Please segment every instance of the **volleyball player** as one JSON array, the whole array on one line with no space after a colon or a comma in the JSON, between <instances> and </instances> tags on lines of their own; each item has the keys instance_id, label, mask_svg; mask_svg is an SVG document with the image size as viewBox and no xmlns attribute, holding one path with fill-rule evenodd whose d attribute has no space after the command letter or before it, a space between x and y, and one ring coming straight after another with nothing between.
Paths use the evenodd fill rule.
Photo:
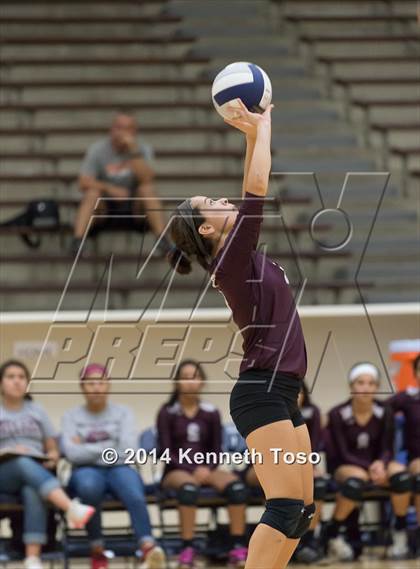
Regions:
<instances>
[{"instance_id":1,"label":"volleyball player","mask_svg":"<svg viewBox=\"0 0 420 569\"><path fill-rule=\"evenodd\" d=\"M413 360L413 370L418 386L412 387L391 397L387 402L395 412L401 412L405 420L405 442L408 453L408 468L413 477L413 488L415 505L417 513L417 518L420 526L420 422L420 354Z\"/></svg>"},{"instance_id":2,"label":"volleyball player","mask_svg":"<svg viewBox=\"0 0 420 569\"><path fill-rule=\"evenodd\" d=\"M328 481L326 477L318 466L314 466L314 499L316 507L316 512L311 522L309 530L305 534L300 542L293 558L300 562L309 564L319 560L324 556L315 534L320 522L323 504L327 491ZM320 452L323 448L323 432L320 408L313 403L311 396L305 382L303 382L301 391L298 400L298 404L308 429L313 452ZM251 465L243 474L243 478L248 485L252 487L260 486L254 469Z\"/></svg>"},{"instance_id":3,"label":"volleyball player","mask_svg":"<svg viewBox=\"0 0 420 569\"><path fill-rule=\"evenodd\" d=\"M169 450L171 461L166 465L161 485L167 489L175 490L178 498L183 546L178 559L178 569L190 569L195 567L196 552L193 546L197 500L200 485L211 486L226 497L230 522L229 566L236 568L244 567L247 553L245 531L246 527L245 512L247 493L245 485L236 474L220 469L218 462L205 465L195 462L194 457L197 453L215 452L217 457L221 450L222 429L219 412L214 406L201 400L200 394L205 382L205 374L200 364L192 360L184 360L178 367L175 374L175 389L169 401L160 410L157 423L160 451ZM192 464L186 460L180 461L179 450L188 451Z\"/></svg>"},{"instance_id":4,"label":"volleyball player","mask_svg":"<svg viewBox=\"0 0 420 569\"><path fill-rule=\"evenodd\" d=\"M394 427L392 411L375 398L380 381L379 369L371 363L364 362L353 366L349 373L349 383L352 394L350 399L330 410L328 418L328 429L333 445L333 474L340 487L332 520L328 528L329 550L331 555L343 561L353 559L354 553L351 547L342 537L341 532L354 509L358 507L363 497L363 492L369 482L377 486L389 487L391 494L391 500L397 523L393 532L393 543L388 552L388 557L396 559L404 558L408 554L407 537L405 529L405 520L411 496L411 477L404 467L393 460L393 441Z\"/></svg>"},{"instance_id":5,"label":"volleyball player","mask_svg":"<svg viewBox=\"0 0 420 569\"><path fill-rule=\"evenodd\" d=\"M271 162L271 106L262 114L252 113L238 100L239 107L234 118L225 121L246 134L246 149L243 184L243 200L239 211L225 198L215 200L204 196L196 196L178 205L172 225L172 237L177 247L170 256L171 263L181 273L190 272L192 256L210 273L213 285L222 293L233 314L233 318L242 333L244 354L241 364L239 378L230 395L230 413L238 430L245 439L248 447L261 453L263 460L254 466L266 498L266 509L250 541L246 569L280 569L286 566L302 535L307 530L314 513L312 464L287 464L282 460L275 460L270 449L276 447L294 453L301 451L309 454L311 450L308 432L296 402L307 367L306 350L301 326L287 278L282 268L256 249L263 216L264 199L267 193Z\"/></svg>"}]
</instances>

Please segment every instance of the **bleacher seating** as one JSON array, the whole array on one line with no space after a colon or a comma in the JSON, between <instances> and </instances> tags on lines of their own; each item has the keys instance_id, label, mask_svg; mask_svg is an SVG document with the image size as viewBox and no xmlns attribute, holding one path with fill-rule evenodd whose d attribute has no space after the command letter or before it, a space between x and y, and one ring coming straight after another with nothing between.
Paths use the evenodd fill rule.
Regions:
<instances>
[{"instance_id":1,"label":"bleacher seating","mask_svg":"<svg viewBox=\"0 0 420 569\"><path fill-rule=\"evenodd\" d=\"M77 176L80 159L89 144L106 134L112 114L119 109L137 113L141 134L156 150L157 189L163 199L200 193L235 198L240 190L243 146L239 136L224 124L213 110L208 92L213 74L230 60L249 58L261 64L272 77L276 110L273 128L273 170L287 173L272 182L274 192L283 191L279 207L293 240L298 238L310 281L303 302L358 302L351 276L339 279L351 255L358 256L358 244L338 254L327 254L308 239L297 218L306 211L308 220L318 208L318 195L312 181L289 173L315 171L323 173L321 189L325 197L337 196L346 171L374 171L377 165L393 167L387 206L399 212L411 208L414 182L418 181L418 158L412 114L418 109L416 63L418 51L415 17L411 3L395 0L385 3L374 0L364 3L363 11L351 1L300 0L296 2L264 0L256 5L241 3L241 10L250 17L230 38L223 33L223 25L235 20L235 9L228 6L222 23L202 0L192 3L181 0L145 2L123 1L117 11L113 3L36 0L25 4L24 14L12 2L4 2L0 19L4 29L0 42L2 65L2 100L0 105L1 199L2 221L18 212L25 200L51 196L59 201L63 222L60 235L45 240L36 255L25 250L16 235L22 230L1 228L0 237L8 252L3 261L10 270L0 284L0 293L7 296L8 309L30 309L28 291L36 292L37 307L54 309L72 261L67 252L71 223L78 198ZM386 296L409 301L415 293L412 276L406 272L407 286L394 287L368 275L365 301ZM286 252L280 260L297 283L299 272L289 250L295 244L284 241L284 232L266 228L269 250ZM104 234L96 252L80 264L79 290L92 290L98 285L92 277L106 250L107 242ZM179 307L189 300L192 284L202 282L198 272L191 281L180 282L171 304ZM118 234L113 240L125 254L126 271L136 251L137 240ZM361 189L350 205L360 209L375 199ZM415 224L400 224L400 240L412 238ZM140 300L124 288L125 307L135 306ZM152 261L159 275L166 269L165 262L159 259ZM257 46L249 46L249 35L265 37ZM112 306L121 306L120 296L111 297ZM156 277L144 281L146 289L156 283ZM309 67L304 46L309 44L311 55ZM68 300L70 307L80 307L80 300ZM211 296L209 305L221 299ZM383 71L372 78L379 65ZM270 18L273 6L278 17ZM369 265L369 251L363 263ZM406 202L397 195L404 192ZM348 125L346 118L357 121ZM152 241L146 238L146 249Z\"/></svg>"}]
</instances>

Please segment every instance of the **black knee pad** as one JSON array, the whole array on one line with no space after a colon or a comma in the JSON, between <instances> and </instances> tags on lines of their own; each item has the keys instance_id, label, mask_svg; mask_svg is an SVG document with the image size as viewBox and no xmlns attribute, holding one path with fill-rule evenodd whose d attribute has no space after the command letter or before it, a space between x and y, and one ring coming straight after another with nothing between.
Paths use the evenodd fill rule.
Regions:
<instances>
[{"instance_id":1,"label":"black knee pad","mask_svg":"<svg viewBox=\"0 0 420 569\"><path fill-rule=\"evenodd\" d=\"M413 479L410 473L406 471L395 474L390 477L389 481L390 485L390 489L392 493L401 494L411 492L413 488Z\"/></svg>"},{"instance_id":2,"label":"black knee pad","mask_svg":"<svg viewBox=\"0 0 420 569\"><path fill-rule=\"evenodd\" d=\"M328 483L327 479L326 479L322 477L316 477L314 480L314 500L317 501L322 501L324 500L327 493Z\"/></svg>"},{"instance_id":3,"label":"black knee pad","mask_svg":"<svg viewBox=\"0 0 420 569\"><path fill-rule=\"evenodd\" d=\"M420 493L420 474L416 474L413 478L413 490L415 494L419 495Z\"/></svg>"},{"instance_id":4,"label":"black knee pad","mask_svg":"<svg viewBox=\"0 0 420 569\"><path fill-rule=\"evenodd\" d=\"M350 500L358 502L362 500L364 488L366 487L366 483L362 479L355 477L350 477L342 484L341 489L341 494Z\"/></svg>"},{"instance_id":5,"label":"black knee pad","mask_svg":"<svg viewBox=\"0 0 420 569\"><path fill-rule=\"evenodd\" d=\"M312 520L315 514L316 508L315 504L313 503L304 507L304 510L299 521L297 526L292 535L289 536L290 538L295 539L300 539L308 530Z\"/></svg>"},{"instance_id":6,"label":"black knee pad","mask_svg":"<svg viewBox=\"0 0 420 569\"><path fill-rule=\"evenodd\" d=\"M296 530L301 518L304 508L303 500L288 499L282 498L274 498L266 501L266 509L261 518L259 523L263 523L284 534L286 537L290 537Z\"/></svg>"},{"instance_id":7,"label":"black knee pad","mask_svg":"<svg viewBox=\"0 0 420 569\"><path fill-rule=\"evenodd\" d=\"M177 498L180 505L189 506L194 506L197 502L199 493L199 489L195 484L187 483L180 487L177 493Z\"/></svg>"},{"instance_id":8,"label":"black knee pad","mask_svg":"<svg viewBox=\"0 0 420 569\"><path fill-rule=\"evenodd\" d=\"M223 493L226 498L228 503L232 505L238 505L245 504L247 500L248 496L248 490L245 484L241 480L237 480L228 484Z\"/></svg>"}]
</instances>

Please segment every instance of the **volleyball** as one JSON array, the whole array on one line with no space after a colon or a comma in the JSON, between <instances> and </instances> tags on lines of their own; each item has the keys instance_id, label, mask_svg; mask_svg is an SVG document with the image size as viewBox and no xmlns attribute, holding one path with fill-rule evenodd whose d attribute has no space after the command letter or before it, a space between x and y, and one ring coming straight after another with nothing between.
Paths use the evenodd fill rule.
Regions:
<instances>
[{"instance_id":1,"label":"volleyball","mask_svg":"<svg viewBox=\"0 0 420 569\"><path fill-rule=\"evenodd\" d=\"M231 107L236 105L235 99L240 98L245 105L250 111L257 112L263 112L271 102L272 96L272 89L271 82L266 72L260 66L247 62L235 62L227 66L217 74L213 82L212 89L212 100L217 111L223 118L231 118L235 115Z\"/></svg>"}]
</instances>

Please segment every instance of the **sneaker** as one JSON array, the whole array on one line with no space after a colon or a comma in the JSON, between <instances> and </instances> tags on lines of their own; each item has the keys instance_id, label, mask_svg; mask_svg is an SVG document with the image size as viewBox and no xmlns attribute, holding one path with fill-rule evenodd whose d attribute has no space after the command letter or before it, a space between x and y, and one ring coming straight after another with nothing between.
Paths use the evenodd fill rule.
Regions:
<instances>
[{"instance_id":1,"label":"sneaker","mask_svg":"<svg viewBox=\"0 0 420 569\"><path fill-rule=\"evenodd\" d=\"M395 530L393 533L393 543L390 547L387 552L387 558L395 560L402 560L407 558L409 553L408 540L407 532L404 530Z\"/></svg>"},{"instance_id":2,"label":"sneaker","mask_svg":"<svg viewBox=\"0 0 420 569\"><path fill-rule=\"evenodd\" d=\"M296 560L300 563L307 564L312 564L318 561L322 558L322 555L318 549L310 545L305 545L297 550L295 556Z\"/></svg>"},{"instance_id":3,"label":"sneaker","mask_svg":"<svg viewBox=\"0 0 420 569\"><path fill-rule=\"evenodd\" d=\"M193 547L187 547L180 552L178 559L178 569L190 569L195 567L196 553Z\"/></svg>"},{"instance_id":4,"label":"sneaker","mask_svg":"<svg viewBox=\"0 0 420 569\"><path fill-rule=\"evenodd\" d=\"M234 568L244 568L247 559L248 549L244 547L237 547L229 552L229 565Z\"/></svg>"},{"instance_id":5,"label":"sneaker","mask_svg":"<svg viewBox=\"0 0 420 569\"><path fill-rule=\"evenodd\" d=\"M91 569L108 569L109 565L107 556L104 554L101 554L97 555L92 555L91 558Z\"/></svg>"},{"instance_id":6,"label":"sneaker","mask_svg":"<svg viewBox=\"0 0 420 569\"><path fill-rule=\"evenodd\" d=\"M160 546L155 545L143 552L144 562L141 567L145 569L165 569L166 565L166 556L163 550Z\"/></svg>"},{"instance_id":7,"label":"sneaker","mask_svg":"<svg viewBox=\"0 0 420 569\"><path fill-rule=\"evenodd\" d=\"M28 557L24 560L24 569L43 569L42 562L41 564L41 560L39 557L32 556Z\"/></svg>"},{"instance_id":8,"label":"sneaker","mask_svg":"<svg viewBox=\"0 0 420 569\"><path fill-rule=\"evenodd\" d=\"M346 542L342 536L335 537L337 538L330 539L328 546L328 554L340 561L349 561L353 560L354 556L353 550L350 545Z\"/></svg>"},{"instance_id":9,"label":"sneaker","mask_svg":"<svg viewBox=\"0 0 420 569\"><path fill-rule=\"evenodd\" d=\"M80 529L84 528L86 524L95 512L95 508L81 503L77 498L76 498L71 501L71 505L66 513L67 521L68 524L71 529Z\"/></svg>"}]
</instances>

